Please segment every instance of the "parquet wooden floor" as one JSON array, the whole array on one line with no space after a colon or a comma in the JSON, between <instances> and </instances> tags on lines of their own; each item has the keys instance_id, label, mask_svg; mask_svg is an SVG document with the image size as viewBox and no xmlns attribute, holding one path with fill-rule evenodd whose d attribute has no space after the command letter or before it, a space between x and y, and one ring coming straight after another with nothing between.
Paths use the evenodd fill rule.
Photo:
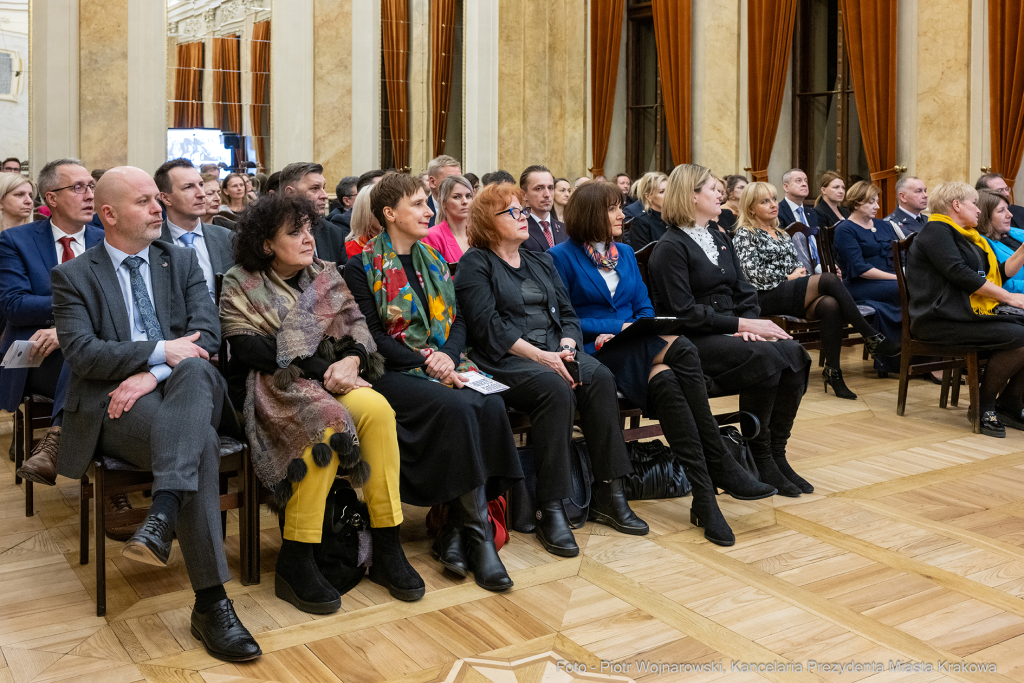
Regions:
<instances>
[{"instance_id":1,"label":"parquet wooden floor","mask_svg":"<svg viewBox=\"0 0 1024 683\"><path fill-rule=\"evenodd\" d=\"M1012 430L1001 440L970 433L965 396L959 409L938 409L938 386L914 380L905 418L894 415L897 382L878 379L854 348L843 357L849 384L860 400L838 400L813 381L801 409L789 451L794 467L817 487L814 495L749 502L718 498L739 539L732 549L711 545L688 523L690 498L636 503L635 510L652 525L649 537L629 537L592 523L577 533L582 556L564 560L545 553L533 536L516 534L500 553L516 584L510 593L495 595L448 574L430 557L423 510L409 507L403 537L407 553L427 584L428 594L417 603L400 603L367 579L343 598L341 612L319 618L299 612L273 595L273 570L280 541L275 516L263 513L263 573L260 585L243 586L235 579L226 588L266 654L254 663L231 665L210 658L188 632L192 593L178 552L170 567L160 570L120 558L118 543L108 542L108 616L94 616L94 567L78 565L78 483L62 478L55 488L36 487L36 515L23 517L24 498L5 457L0 484L0 683L56 683L61 681L230 683L324 681L351 683L476 683L740 681L1024 681L1024 433ZM237 564L237 521L231 512L227 544L228 560ZM0 424L0 449L9 443L9 418ZM730 400L716 400L715 408L728 409Z\"/></svg>"}]
</instances>

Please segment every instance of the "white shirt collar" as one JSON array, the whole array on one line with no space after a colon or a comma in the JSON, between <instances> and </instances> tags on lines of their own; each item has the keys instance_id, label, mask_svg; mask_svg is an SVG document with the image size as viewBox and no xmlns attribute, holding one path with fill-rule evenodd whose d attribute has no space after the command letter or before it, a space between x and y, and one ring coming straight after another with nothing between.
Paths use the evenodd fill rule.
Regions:
<instances>
[{"instance_id":1,"label":"white shirt collar","mask_svg":"<svg viewBox=\"0 0 1024 683\"><path fill-rule=\"evenodd\" d=\"M103 244L105 249L113 264L115 271L118 269L126 258L133 255L124 252L115 248L104 239ZM134 255L143 259L149 265L149 246Z\"/></svg>"},{"instance_id":2,"label":"white shirt collar","mask_svg":"<svg viewBox=\"0 0 1024 683\"><path fill-rule=\"evenodd\" d=\"M920 218L921 213L915 214L913 213L901 205L899 208L912 217L916 220Z\"/></svg>"},{"instance_id":3,"label":"white shirt collar","mask_svg":"<svg viewBox=\"0 0 1024 683\"><path fill-rule=\"evenodd\" d=\"M186 230L174 224L167 218L167 223L169 231L173 240L178 241L182 235L187 232L191 232L202 238L203 238L202 223L200 218L199 223L195 229L191 231Z\"/></svg>"},{"instance_id":4,"label":"white shirt collar","mask_svg":"<svg viewBox=\"0 0 1024 683\"><path fill-rule=\"evenodd\" d=\"M531 215L537 222L539 224L543 221L550 221L550 211L546 214L542 216L538 213L531 211Z\"/></svg>"},{"instance_id":5,"label":"white shirt collar","mask_svg":"<svg viewBox=\"0 0 1024 683\"><path fill-rule=\"evenodd\" d=\"M794 202L787 197L783 197L788 204L795 217L797 214L797 208L803 208L803 204L798 204Z\"/></svg>"},{"instance_id":6,"label":"white shirt collar","mask_svg":"<svg viewBox=\"0 0 1024 683\"><path fill-rule=\"evenodd\" d=\"M71 234L66 233L51 222L51 230L54 242L57 243L61 239L65 237L71 237L72 240L83 245L85 244L84 238L86 229L84 225L79 232Z\"/></svg>"}]
</instances>

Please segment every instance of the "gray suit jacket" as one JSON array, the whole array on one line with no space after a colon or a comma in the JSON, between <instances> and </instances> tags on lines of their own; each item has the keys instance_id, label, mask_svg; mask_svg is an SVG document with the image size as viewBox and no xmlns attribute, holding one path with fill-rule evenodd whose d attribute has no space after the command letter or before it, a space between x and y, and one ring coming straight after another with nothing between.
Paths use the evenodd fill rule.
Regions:
<instances>
[{"instance_id":1,"label":"gray suit jacket","mask_svg":"<svg viewBox=\"0 0 1024 683\"><path fill-rule=\"evenodd\" d=\"M235 265L233 255L232 245L233 231L223 227L211 224L202 223L203 236L213 268L214 274L224 274ZM162 226L160 241L176 246L181 246L172 239L166 220Z\"/></svg>"},{"instance_id":2,"label":"gray suit jacket","mask_svg":"<svg viewBox=\"0 0 1024 683\"><path fill-rule=\"evenodd\" d=\"M66 401L58 469L59 473L70 478L80 478L87 470L96 448L111 392L125 379L148 368L148 359L156 345L156 341L132 341L130 321L113 265L102 243L85 251L82 256L55 267L51 272L56 329L64 356L73 373ZM221 340L218 310L211 300L204 275L193 250L156 241L149 248L150 270L154 304L165 340L172 340L197 331L201 333L198 344L213 356L217 351ZM233 410L226 409L224 415L233 415Z\"/></svg>"}]
</instances>

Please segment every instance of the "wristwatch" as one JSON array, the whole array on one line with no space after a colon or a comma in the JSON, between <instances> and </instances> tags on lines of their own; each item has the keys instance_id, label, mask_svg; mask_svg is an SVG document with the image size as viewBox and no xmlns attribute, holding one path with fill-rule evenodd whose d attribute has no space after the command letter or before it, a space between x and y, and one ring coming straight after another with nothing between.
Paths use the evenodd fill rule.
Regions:
<instances>
[{"instance_id":1,"label":"wristwatch","mask_svg":"<svg viewBox=\"0 0 1024 683\"><path fill-rule=\"evenodd\" d=\"M577 354L577 350L575 347L565 344L558 351L568 350L572 352L572 357L574 361Z\"/></svg>"}]
</instances>

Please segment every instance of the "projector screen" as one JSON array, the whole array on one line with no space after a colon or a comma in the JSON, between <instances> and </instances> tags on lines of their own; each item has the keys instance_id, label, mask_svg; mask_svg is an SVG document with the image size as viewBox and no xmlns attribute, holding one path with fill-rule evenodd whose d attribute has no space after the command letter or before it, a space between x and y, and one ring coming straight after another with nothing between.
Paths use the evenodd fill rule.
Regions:
<instances>
[{"instance_id":1,"label":"projector screen","mask_svg":"<svg viewBox=\"0 0 1024 683\"><path fill-rule=\"evenodd\" d=\"M222 163L226 166L230 167L232 163L232 152L223 145L222 133L219 129L199 128L186 129L180 128L172 128L167 130L167 159L187 158L194 164L197 169L204 163ZM222 168L221 173L222 178L227 175L228 171Z\"/></svg>"}]
</instances>

